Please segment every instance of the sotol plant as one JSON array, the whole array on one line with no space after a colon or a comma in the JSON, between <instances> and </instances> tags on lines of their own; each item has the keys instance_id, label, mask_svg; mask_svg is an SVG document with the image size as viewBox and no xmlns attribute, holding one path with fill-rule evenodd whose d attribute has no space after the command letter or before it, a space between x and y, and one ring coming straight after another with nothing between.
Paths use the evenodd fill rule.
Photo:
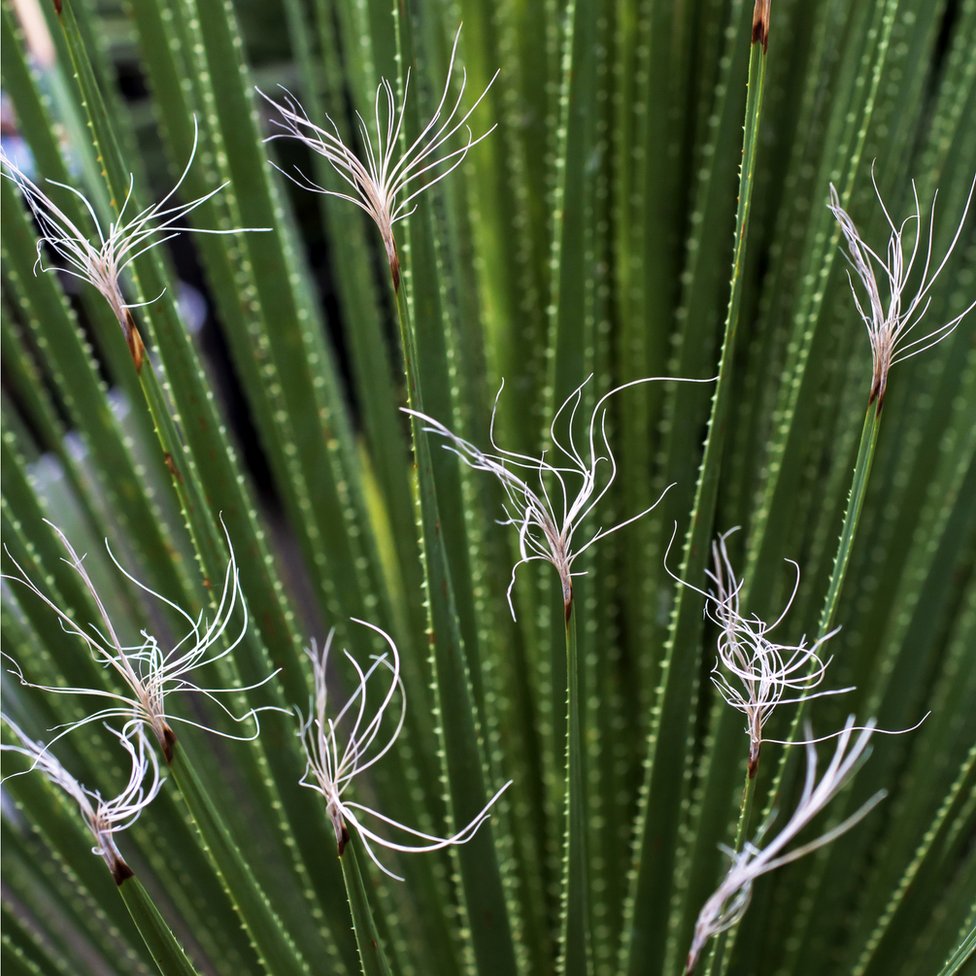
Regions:
<instances>
[{"instance_id":1,"label":"sotol plant","mask_svg":"<svg viewBox=\"0 0 976 976\"><path fill-rule=\"evenodd\" d=\"M964 972L976 947L976 583L976 361L973 354L976 1L590 0L395 2L388 0L3 0L3 505L3 966L12 973L652 976L677 973L889 976Z\"/></svg>"}]
</instances>

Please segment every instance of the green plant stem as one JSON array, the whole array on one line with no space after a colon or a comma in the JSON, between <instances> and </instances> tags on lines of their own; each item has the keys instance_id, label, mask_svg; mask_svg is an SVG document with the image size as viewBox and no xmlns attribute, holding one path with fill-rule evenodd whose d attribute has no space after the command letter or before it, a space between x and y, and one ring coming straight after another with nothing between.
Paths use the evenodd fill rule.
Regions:
<instances>
[{"instance_id":1,"label":"green plant stem","mask_svg":"<svg viewBox=\"0 0 976 976\"><path fill-rule=\"evenodd\" d=\"M198 972L187 956L183 948L156 906L148 892L136 876L132 876L118 885L118 891L162 976L198 976Z\"/></svg>"},{"instance_id":2,"label":"green plant stem","mask_svg":"<svg viewBox=\"0 0 976 976\"><path fill-rule=\"evenodd\" d=\"M565 629L567 680L566 789L566 821L564 845L563 897L564 901L561 940L561 971L568 976L584 976L591 971L591 945L588 907L587 828L583 732L582 717L584 679L577 638L576 616L570 603L567 609Z\"/></svg>"},{"instance_id":3,"label":"green plant stem","mask_svg":"<svg viewBox=\"0 0 976 976\"><path fill-rule=\"evenodd\" d=\"M847 573L857 529L866 496L868 484L876 450L881 418L881 409L876 409L875 404L869 402L864 421L852 481L847 509L830 580L820 618L820 634L825 633L833 624L836 617L839 596Z\"/></svg>"},{"instance_id":4,"label":"green plant stem","mask_svg":"<svg viewBox=\"0 0 976 976\"><path fill-rule=\"evenodd\" d=\"M363 976L392 976L392 971L387 961L368 897L358 853L358 838L352 837L346 844L340 859L344 882L353 922Z\"/></svg>"},{"instance_id":5,"label":"green plant stem","mask_svg":"<svg viewBox=\"0 0 976 976\"><path fill-rule=\"evenodd\" d=\"M283 922L277 915L263 890L257 883L241 852L229 833L221 816L183 746L177 748L170 766L171 774L185 801L216 871L253 944L260 961L269 976L311 975L311 970L288 934Z\"/></svg>"},{"instance_id":6,"label":"green plant stem","mask_svg":"<svg viewBox=\"0 0 976 976\"><path fill-rule=\"evenodd\" d=\"M733 850L741 852L748 836L749 825L756 792L755 785L757 773L747 768L743 787ZM724 975L731 957L731 946L727 946L729 938L729 930L720 933L714 941L705 970L705 976L710 976L714 971Z\"/></svg>"},{"instance_id":7,"label":"green plant stem","mask_svg":"<svg viewBox=\"0 0 976 976\"><path fill-rule=\"evenodd\" d=\"M157 433L157 438L171 476L174 487L204 576L211 579L227 562L226 554L221 549L198 478L182 468L185 455L180 436L153 365L147 356L139 373L140 384Z\"/></svg>"},{"instance_id":8,"label":"green plant stem","mask_svg":"<svg viewBox=\"0 0 976 976\"><path fill-rule=\"evenodd\" d=\"M938 976L952 976L963 971L963 966L976 955L976 926L974 926L951 954Z\"/></svg>"},{"instance_id":9,"label":"green plant stem","mask_svg":"<svg viewBox=\"0 0 976 976\"><path fill-rule=\"evenodd\" d=\"M418 356L415 339L404 282L400 279L397 283L391 282L398 320L399 333L404 360L404 365L407 387L408 402L414 409L423 410L423 402L418 365Z\"/></svg>"}]
</instances>

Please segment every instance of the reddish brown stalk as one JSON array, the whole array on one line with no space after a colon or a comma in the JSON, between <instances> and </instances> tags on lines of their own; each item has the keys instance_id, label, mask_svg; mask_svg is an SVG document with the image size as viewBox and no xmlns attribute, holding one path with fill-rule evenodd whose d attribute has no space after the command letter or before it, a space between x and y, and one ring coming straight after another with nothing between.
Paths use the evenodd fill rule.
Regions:
<instances>
[{"instance_id":1,"label":"reddish brown stalk","mask_svg":"<svg viewBox=\"0 0 976 976\"><path fill-rule=\"evenodd\" d=\"M757 773L761 749L761 742L757 742L750 745L748 764L748 775L750 779L754 779Z\"/></svg>"},{"instance_id":2,"label":"reddish brown stalk","mask_svg":"<svg viewBox=\"0 0 976 976\"><path fill-rule=\"evenodd\" d=\"M172 765L174 757L176 745L178 740L176 734L168 724L164 722L163 725L161 747L167 765Z\"/></svg>"},{"instance_id":3,"label":"reddish brown stalk","mask_svg":"<svg viewBox=\"0 0 976 976\"><path fill-rule=\"evenodd\" d=\"M764 55L768 51L769 29L771 0L756 0L754 10L752 29L752 43L761 43Z\"/></svg>"},{"instance_id":4,"label":"reddish brown stalk","mask_svg":"<svg viewBox=\"0 0 976 976\"><path fill-rule=\"evenodd\" d=\"M392 248L389 252L389 264L394 292L399 292L401 278L400 263L398 252L395 242L391 240Z\"/></svg>"},{"instance_id":5,"label":"reddish brown stalk","mask_svg":"<svg viewBox=\"0 0 976 976\"><path fill-rule=\"evenodd\" d=\"M121 325L136 371L140 373L145 356L145 347L131 312L127 308Z\"/></svg>"},{"instance_id":6,"label":"reddish brown stalk","mask_svg":"<svg viewBox=\"0 0 976 976\"><path fill-rule=\"evenodd\" d=\"M125 881L134 876L134 873L124 860L120 858L113 858L113 862L110 868L113 879L118 886L121 886Z\"/></svg>"}]
</instances>

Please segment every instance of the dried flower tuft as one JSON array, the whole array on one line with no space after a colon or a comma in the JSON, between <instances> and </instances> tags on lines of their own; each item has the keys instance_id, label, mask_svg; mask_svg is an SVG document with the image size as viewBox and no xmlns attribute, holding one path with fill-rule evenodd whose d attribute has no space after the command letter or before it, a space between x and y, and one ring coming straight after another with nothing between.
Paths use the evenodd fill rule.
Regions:
<instances>
[{"instance_id":1,"label":"dried flower tuft","mask_svg":"<svg viewBox=\"0 0 976 976\"><path fill-rule=\"evenodd\" d=\"M452 105L446 110L460 32L460 26L455 36L443 92L434 114L408 148L398 155L410 77L408 68L402 101L398 108L392 84L383 77L375 93L373 134L362 115L357 112L363 159L342 137L335 122L327 116L328 128L313 123L300 103L284 87L285 98L280 102L257 90L281 115L273 122L283 131L267 139L295 138L328 161L340 178L351 188L352 193L327 189L309 178L297 165L293 174L275 167L301 188L346 200L361 208L373 219L382 236L395 289L399 287L399 261L392 226L414 212L411 202L458 167L470 149L494 131L495 124L476 138L467 123L497 78L497 71L470 108L460 115L467 77L463 67L458 94ZM451 141L463 130L460 144L450 148Z\"/></svg>"},{"instance_id":2,"label":"dried flower tuft","mask_svg":"<svg viewBox=\"0 0 976 976\"><path fill-rule=\"evenodd\" d=\"M976 305L976 300L956 316L919 336L916 331L931 304L931 289L944 269L961 235L976 186L976 177L971 186L957 229L942 259L933 270L933 246L935 211L935 196L926 232L924 227L916 185L911 181L916 210L896 226L882 199L872 171L874 190L891 231L884 259L865 242L850 216L841 206L836 188L831 183L829 209L835 217L848 244L848 260L860 282L860 290L848 272L855 305L867 329L873 356L873 372L869 403L877 400L877 410L881 410L891 367L930 348L948 336ZM908 290L917 259L923 254L921 271L912 295ZM913 237L910 252L906 254L905 236L910 227Z\"/></svg>"},{"instance_id":3,"label":"dried flower tuft","mask_svg":"<svg viewBox=\"0 0 976 976\"><path fill-rule=\"evenodd\" d=\"M21 754L32 760L32 765L25 773L37 768L53 783L65 791L76 803L96 842L93 853L103 858L118 885L134 874L118 850L113 836L133 825L157 795L164 781L160 775L158 761L141 728L136 728L127 735L110 728L131 759L131 771L127 784L117 796L105 801L99 792L86 787L67 771L42 742L32 740L5 714L2 719L20 741L21 745L0 745L0 749Z\"/></svg>"},{"instance_id":4,"label":"dried flower tuft","mask_svg":"<svg viewBox=\"0 0 976 976\"><path fill-rule=\"evenodd\" d=\"M137 369L141 367L145 349L130 310L158 301L162 294L147 302L126 303L120 276L141 255L183 233L231 234L249 231L263 231L269 228L206 229L189 226L182 221L188 214L207 202L228 184L223 184L198 199L182 204L170 204L185 182L196 153L198 138L197 122L194 117L194 140L189 159L178 181L159 202L126 219L126 212L132 198L134 179L131 174L128 192L118 213L107 229L103 227L91 202L76 188L51 180L45 181L78 197L90 217L96 235L81 230L45 192L19 169L1 149L2 173L17 186L34 216L42 235L38 242L35 272L56 270L89 283L103 295L119 323ZM55 260L53 264L44 264L45 247Z\"/></svg>"},{"instance_id":5,"label":"dried flower tuft","mask_svg":"<svg viewBox=\"0 0 976 976\"><path fill-rule=\"evenodd\" d=\"M740 921L748 907L754 882L760 877L829 843L859 822L885 796L884 792L876 794L853 814L818 838L784 853L794 840L846 785L866 756L875 723L869 722L853 740L854 719L851 715L839 735L833 758L818 782L816 750L811 743L807 743L807 771L799 803L785 826L764 848L759 847L760 836L740 852L723 849L732 861L732 866L717 889L705 903L697 919L693 940L687 959L686 974L692 973L706 943L714 936L734 926Z\"/></svg>"},{"instance_id":6,"label":"dried flower tuft","mask_svg":"<svg viewBox=\"0 0 976 976\"><path fill-rule=\"evenodd\" d=\"M550 436L561 464L548 462L545 451L537 458L499 448L494 438L495 417L504 381L496 397L489 428L489 437L493 452L484 452L426 414L406 408L401 409L427 424L424 430L442 436L449 442L444 448L458 455L469 467L495 475L507 495L504 524L518 527L520 558L513 568L507 596L514 619L515 615L512 593L519 566L538 560L550 562L559 574L567 620L572 608L572 577L583 574L571 570L576 559L597 541L638 520L654 509L673 485L668 485L651 506L607 529L599 528L585 543L577 544L575 538L581 523L591 514L616 479L617 465L606 430L608 402L617 393L638 385L670 379L680 382L713 382L709 380L652 377L635 380L614 388L599 399L590 416L583 445L578 445L574 428L583 393L592 374L560 405L550 425ZM535 488L519 471L534 475ZM556 431L564 422L566 435Z\"/></svg>"},{"instance_id":7,"label":"dried flower tuft","mask_svg":"<svg viewBox=\"0 0 976 976\"><path fill-rule=\"evenodd\" d=\"M172 759L176 736L169 722L174 721L201 728L230 739L251 740L260 733L258 713L274 707L253 708L238 717L216 696L250 691L270 681L278 671L251 685L238 688L204 688L189 678L191 674L230 655L244 637L248 623L248 614L241 590L236 560L228 537L229 557L220 599L212 620L205 619L202 611L196 618L128 573L114 556L106 541L106 548L113 563L126 579L179 615L189 626L183 637L167 650L146 630L141 631L142 642L134 645L124 645L106 608L84 566L83 562L62 531L49 522L70 556L63 561L78 574L98 611L100 626L79 624L68 612L55 604L29 577L19 563L12 559L19 575L5 577L25 586L55 613L64 632L85 642L95 662L114 670L128 688L128 694L97 688L37 685L26 680L18 664L7 654L3 655L14 664L11 672L26 686L58 694L82 695L107 700L108 704L91 715L63 727L57 738L91 722L120 718L127 722L122 733L127 737L135 726L144 725L151 729L169 763ZM175 694L202 694L235 722L254 721L254 734L238 737L192 720L167 714L166 699ZM224 641L240 603L241 625L222 649L217 649Z\"/></svg>"},{"instance_id":8,"label":"dried flower tuft","mask_svg":"<svg viewBox=\"0 0 976 976\"><path fill-rule=\"evenodd\" d=\"M853 691L852 687L818 691L832 658L823 659L819 653L824 644L839 632L839 627L807 646L805 636L795 645L780 644L770 639L770 635L785 618L793 604L800 582L800 567L792 560L786 560L795 570L795 581L790 597L778 618L770 625L756 616L744 616L740 610L739 595L744 582L736 578L727 549L727 539L737 531L737 527L720 535L712 545L713 568L705 573L711 583L708 591L702 591L666 570L681 584L706 597L705 613L720 629L717 645L717 658L711 673L711 680L726 702L747 717L746 730L750 739L749 773L755 776L763 740L763 728L775 709L781 704L794 704L819 697Z\"/></svg>"},{"instance_id":9,"label":"dried flower tuft","mask_svg":"<svg viewBox=\"0 0 976 976\"><path fill-rule=\"evenodd\" d=\"M372 663L364 670L348 651L344 652L358 679L351 696L337 712L329 714L326 670L334 632L330 632L321 653L312 645L308 652L313 668L315 696L300 731L307 757L307 765L301 784L321 794L326 800L328 814L334 830L340 857L350 839L349 826L357 832L369 857L384 873L397 880L404 880L379 861L372 844L402 853L422 853L467 843L490 815L490 809L512 782L505 783L465 827L448 837L437 837L405 825L372 808L342 797L353 780L384 757L393 747L403 727L406 708L406 697L400 676L399 657L396 645L387 633L366 621L353 620L380 635L388 646L388 653L372 657ZM421 843L400 843L378 834L363 822L364 815L412 838ZM378 679L387 685L373 714L367 713L367 691L370 682ZM399 696L399 707L392 732L383 728L385 716Z\"/></svg>"}]
</instances>

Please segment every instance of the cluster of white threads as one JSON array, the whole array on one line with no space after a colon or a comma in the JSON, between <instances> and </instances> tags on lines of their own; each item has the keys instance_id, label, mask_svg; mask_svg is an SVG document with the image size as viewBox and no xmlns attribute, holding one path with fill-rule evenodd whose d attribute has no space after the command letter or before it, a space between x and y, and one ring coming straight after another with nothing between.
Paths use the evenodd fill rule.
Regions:
<instances>
[{"instance_id":1,"label":"cluster of white threads","mask_svg":"<svg viewBox=\"0 0 976 976\"><path fill-rule=\"evenodd\" d=\"M494 428L499 396L504 388L503 381L493 407L489 431L492 452L485 452L450 431L444 424L420 412L404 408L405 412L426 423L425 431L440 435L450 442L445 446L473 469L494 474L507 495L506 517L500 524L517 526L520 557L513 568L507 595L513 619L515 612L512 595L518 567L533 561L549 561L559 574L566 613L571 613L573 576L583 575L572 570L573 562L596 542L653 511L673 485L668 485L655 501L644 510L606 529L601 527L587 540L577 546L575 538L581 523L587 519L610 488L617 476L617 465L606 430L608 401L617 393L638 385L671 379L682 382L708 382L712 381L654 377L634 380L613 389L598 400L584 433L583 443L579 445L574 428L583 393L592 374L559 406L549 428L558 464L548 461L544 452L538 458L505 450L496 444ZM567 430L565 437L556 430L563 419ZM528 482L531 475L536 488Z\"/></svg>"},{"instance_id":2,"label":"cluster of white threads","mask_svg":"<svg viewBox=\"0 0 976 976\"><path fill-rule=\"evenodd\" d=\"M83 641L98 664L114 670L129 690L129 694L96 688L37 685L26 680L19 665L4 653L13 664L11 672L26 686L58 694L82 695L108 701L107 706L76 722L63 727L57 738L87 723L120 718L126 721L124 733L127 737L135 726L146 725L152 730L167 760L171 762L176 738L169 722L182 722L230 739L254 740L260 732L258 713L273 707L252 709L238 717L216 696L250 691L270 681L278 671L251 685L239 688L204 688L189 678L191 674L230 655L241 641L248 627L248 612L240 587L239 572L228 535L229 559L218 604L211 621L202 612L195 617L135 578L119 564L106 541L106 548L113 563L126 579L179 615L189 626L184 636L167 651L149 631L142 630L140 644L123 645L110 616L79 556L61 530L49 522L70 556L63 561L77 572L98 610L99 625L81 625L34 584L20 564L12 560L20 575L5 577L25 586L55 613L64 632ZM184 717L168 715L165 699L174 694L199 694L212 701L234 722L254 721L253 735L235 736ZM239 629L230 630L239 605L241 618Z\"/></svg>"},{"instance_id":3,"label":"cluster of white threads","mask_svg":"<svg viewBox=\"0 0 976 976\"><path fill-rule=\"evenodd\" d=\"M380 760L392 749L402 730L406 708L406 699L400 675L398 651L391 637L381 629L365 621L356 619L358 623L379 634L388 645L388 653L372 657L372 663L364 670L348 652L344 652L358 679L352 694L337 712L329 714L326 672L334 632L330 633L320 654L313 645L308 654L313 666L315 694L310 713L303 722L300 733L307 756L307 765L301 784L321 794L326 800L328 814L334 829L340 857L349 839L350 826L358 834L369 857L384 873L397 880L404 880L379 861L372 844L403 853L423 853L465 843L471 839L490 814L491 808L512 782L506 783L464 828L449 837L437 837L407 826L365 805L343 798L352 781ZM363 816L374 819L421 843L400 843L378 834L363 822ZM367 695L369 683L378 676L387 684L374 710L370 710ZM388 733L382 729L389 708L399 708L394 729Z\"/></svg>"},{"instance_id":4,"label":"cluster of white threads","mask_svg":"<svg viewBox=\"0 0 976 976\"><path fill-rule=\"evenodd\" d=\"M410 205L416 198L460 166L470 149L493 132L495 124L476 138L467 123L498 76L497 71L470 108L460 115L468 75L462 67L458 96L446 111L460 33L460 27L455 36L443 92L434 114L402 154L398 153L410 77L408 68L402 101L398 108L392 84L383 77L374 97L374 131L357 111L363 160L354 148L344 142L336 123L327 115L328 128L313 124L301 104L284 88L285 97L280 103L258 91L281 115L273 122L283 131L266 139L295 138L326 159L352 192L330 190L313 181L296 165L293 174L276 167L301 188L343 199L361 208L373 219L382 236L395 286L399 285L399 264L392 226L415 211ZM449 145L463 129L466 133L461 144L451 149Z\"/></svg>"},{"instance_id":5,"label":"cluster of white threads","mask_svg":"<svg viewBox=\"0 0 976 976\"><path fill-rule=\"evenodd\" d=\"M112 799L104 800L98 791L87 788L66 770L44 743L30 739L8 716L2 714L2 718L20 741L21 745L0 745L0 749L21 754L32 760L31 770L38 769L53 783L65 791L76 803L96 842L93 853L103 858L118 885L133 874L119 852L113 836L131 827L157 795L164 781L160 774L158 760L140 726L125 734L110 728L130 758L131 768L129 779L122 791Z\"/></svg>"},{"instance_id":6,"label":"cluster of white threads","mask_svg":"<svg viewBox=\"0 0 976 976\"><path fill-rule=\"evenodd\" d=\"M949 335L976 304L976 300L955 317L921 335L912 335L927 313L931 300L930 293L960 238L976 185L974 180L956 231L944 255L933 270L933 245L935 210L935 196L926 234L916 187L912 181L915 211L899 224L894 222L880 195L872 172L875 192L890 229L886 255L882 257L866 243L848 213L841 207L836 188L831 183L829 209L837 220L848 245L848 259L862 286L864 295L860 294L852 276L848 273L855 304L868 332L873 358L873 375L869 403L877 399L880 412L891 367L928 349ZM917 261L923 254L920 276L913 294L908 293L911 276ZM906 254L905 234L913 226L911 250ZM884 292L878 280L879 273L884 285Z\"/></svg>"},{"instance_id":7,"label":"cluster of white threads","mask_svg":"<svg viewBox=\"0 0 976 976\"><path fill-rule=\"evenodd\" d=\"M738 599L744 582L736 578L727 549L727 541L737 527L720 535L712 545L713 567L706 574L710 582L709 591L702 591L667 570L673 579L706 597L705 613L719 628L716 662L711 672L712 682L728 704L746 716L746 730L750 738L749 773L755 776L763 740L763 728L775 709L781 704L795 704L814 698L853 691L852 687L818 691L832 658L823 659L819 653L824 644L839 632L839 627L821 637L808 648L805 637L796 645L781 644L770 639L770 635L781 623L793 605L800 582L800 567L792 560L786 560L795 570L795 582L789 598L779 617L769 625L757 616L743 616Z\"/></svg>"},{"instance_id":8,"label":"cluster of white threads","mask_svg":"<svg viewBox=\"0 0 976 976\"><path fill-rule=\"evenodd\" d=\"M268 229L261 228L203 229L181 223L193 211L207 202L228 184L222 184L198 199L182 204L171 203L185 182L196 153L198 138L197 122L194 117L194 141L188 161L177 183L160 201L127 219L126 215L132 196L134 179L131 173L128 192L118 213L107 229L103 227L91 202L76 188L51 180L46 182L78 197L90 217L96 235L81 230L48 195L0 151L5 176L17 186L33 214L41 231L34 272L56 270L89 283L102 294L119 322L137 367L141 366L144 350L130 310L157 301L163 294L147 302L126 303L120 277L130 264L149 250L183 233L229 234ZM54 263L44 265L45 246L54 259Z\"/></svg>"},{"instance_id":9,"label":"cluster of white threads","mask_svg":"<svg viewBox=\"0 0 976 976\"><path fill-rule=\"evenodd\" d=\"M693 940L687 959L686 972L690 974L694 970L702 950L709 939L737 924L747 910L754 882L760 877L829 843L860 821L885 796L884 791L876 794L848 818L818 838L784 853L788 846L833 799L848 782L866 755L875 724L871 721L855 736L854 717L850 716L839 734L834 754L822 776L817 782L817 755L812 743L807 742L807 767L805 781L798 805L782 830L765 847L759 848L761 836L739 853L722 848L732 861L732 866L717 889L704 904L696 922Z\"/></svg>"}]
</instances>

